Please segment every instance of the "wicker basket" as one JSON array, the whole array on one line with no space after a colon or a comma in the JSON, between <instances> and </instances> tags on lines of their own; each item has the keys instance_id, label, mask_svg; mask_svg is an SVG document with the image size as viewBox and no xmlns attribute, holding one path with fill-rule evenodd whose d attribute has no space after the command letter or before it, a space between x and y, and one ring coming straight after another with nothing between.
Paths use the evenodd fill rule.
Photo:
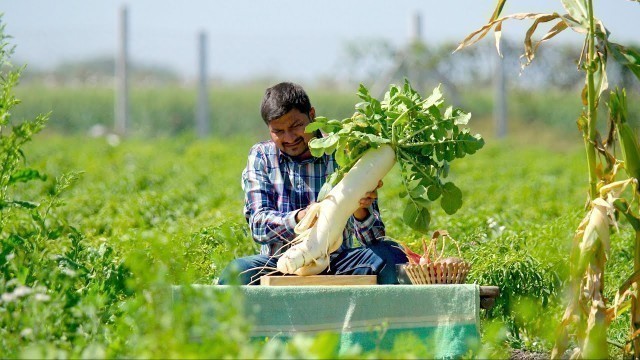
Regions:
<instances>
[{"instance_id":1,"label":"wicker basket","mask_svg":"<svg viewBox=\"0 0 640 360\"><path fill-rule=\"evenodd\" d=\"M436 259L430 263L421 265L413 263L402 264L402 269L412 284L460 284L464 283L471 267L469 263L459 258L453 262L451 258L443 258L445 246L445 239L448 238L455 244L458 249L459 257L461 253L457 243L454 239L450 237L447 231L443 230L439 230L434 233L428 247L425 242L425 256L433 255ZM442 238L442 249L438 255L437 249L438 239Z\"/></svg>"},{"instance_id":2,"label":"wicker basket","mask_svg":"<svg viewBox=\"0 0 640 360\"><path fill-rule=\"evenodd\" d=\"M465 262L453 263L446 263L438 261L423 265L415 264L405 264L404 267L405 272L412 284L460 284L464 283L471 267L469 263Z\"/></svg>"}]
</instances>

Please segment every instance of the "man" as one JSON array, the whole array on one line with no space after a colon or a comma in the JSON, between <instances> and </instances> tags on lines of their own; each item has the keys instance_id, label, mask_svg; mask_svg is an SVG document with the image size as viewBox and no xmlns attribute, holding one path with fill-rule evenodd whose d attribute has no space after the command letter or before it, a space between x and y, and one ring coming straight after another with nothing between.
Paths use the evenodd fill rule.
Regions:
<instances>
[{"instance_id":1,"label":"man","mask_svg":"<svg viewBox=\"0 0 640 360\"><path fill-rule=\"evenodd\" d=\"M219 284L237 283L242 284L257 284L260 276L274 272L278 258L289 246L289 242L295 238L294 227L305 216L307 206L316 201L319 192L327 177L336 170L337 165L332 155L324 155L318 158L312 156L308 145L310 140L322 134L310 134L305 132L305 127L315 119L315 112L305 91L297 84L285 82L266 89L261 106L261 115L268 127L271 140L255 144L250 151L247 165L242 174L242 184L245 195L244 212L254 240L261 245L260 254L234 260L224 270L219 280ZM384 240L385 232L377 204L377 189L371 189L360 201L360 206L349 220L343 232L343 242L340 248L330 255L330 266L322 274L377 275L379 284L397 284L396 264L407 262L406 256L394 241ZM354 248L354 239L363 246Z\"/></svg>"}]
</instances>

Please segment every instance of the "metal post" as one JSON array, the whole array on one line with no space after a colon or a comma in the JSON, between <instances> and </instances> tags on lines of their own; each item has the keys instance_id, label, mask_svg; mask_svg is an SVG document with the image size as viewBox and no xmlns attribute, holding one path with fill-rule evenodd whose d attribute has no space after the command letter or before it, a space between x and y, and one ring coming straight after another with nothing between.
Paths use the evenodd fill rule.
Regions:
<instances>
[{"instance_id":1,"label":"metal post","mask_svg":"<svg viewBox=\"0 0 640 360\"><path fill-rule=\"evenodd\" d=\"M505 61L503 57L497 56L497 60L495 66L495 88L494 111L494 116L496 128L496 134L497 138L504 138L507 134L507 118L506 112L507 112L506 89L504 62ZM504 56L504 49L503 54Z\"/></svg>"},{"instance_id":2,"label":"metal post","mask_svg":"<svg viewBox=\"0 0 640 360\"><path fill-rule=\"evenodd\" d=\"M200 137L206 137L209 133L210 129L209 122L209 112L207 70L206 64L207 58L207 36L204 31L199 33L198 39L199 45L199 77L198 96L196 114L196 123L197 135Z\"/></svg>"},{"instance_id":3,"label":"metal post","mask_svg":"<svg viewBox=\"0 0 640 360\"><path fill-rule=\"evenodd\" d=\"M128 90L128 14L126 6L120 8L119 19L119 47L116 62L116 83L115 106L115 132L121 136L125 136L127 132L129 111Z\"/></svg>"},{"instance_id":4,"label":"metal post","mask_svg":"<svg viewBox=\"0 0 640 360\"><path fill-rule=\"evenodd\" d=\"M418 42L422 41L422 21L420 13L416 11L412 15L410 23L410 27L409 32L410 43Z\"/></svg>"}]
</instances>

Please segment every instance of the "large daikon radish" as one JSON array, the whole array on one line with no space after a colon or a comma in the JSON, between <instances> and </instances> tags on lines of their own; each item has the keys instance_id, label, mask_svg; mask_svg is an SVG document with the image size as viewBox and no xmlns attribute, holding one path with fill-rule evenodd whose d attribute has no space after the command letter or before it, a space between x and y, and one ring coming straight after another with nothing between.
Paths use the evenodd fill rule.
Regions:
<instances>
[{"instance_id":1,"label":"large daikon radish","mask_svg":"<svg viewBox=\"0 0 640 360\"><path fill-rule=\"evenodd\" d=\"M356 163L343 178L329 193L323 200L313 205L299 224L314 224L295 240L296 244L289 248L278 261L277 266L278 271L285 273L292 273L300 275L311 275L318 269L320 264L326 268L325 264L330 253L338 249L342 243L342 233L350 216L359 208L359 201L368 192L376 189L378 183L392 168L395 162L395 153L389 145L383 145L378 148L368 150Z\"/></svg>"}]
</instances>

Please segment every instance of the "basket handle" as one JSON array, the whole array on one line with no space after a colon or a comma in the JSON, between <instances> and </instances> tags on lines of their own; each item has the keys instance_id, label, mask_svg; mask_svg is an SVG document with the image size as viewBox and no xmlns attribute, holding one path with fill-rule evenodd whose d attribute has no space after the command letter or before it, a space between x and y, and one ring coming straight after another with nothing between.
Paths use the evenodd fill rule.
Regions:
<instances>
[{"instance_id":1,"label":"basket handle","mask_svg":"<svg viewBox=\"0 0 640 360\"><path fill-rule=\"evenodd\" d=\"M431 240L428 247L423 237L423 244L425 248L425 254L427 254L427 258L432 251L435 258L436 257L433 261L436 262L440 260L443 257L446 245L446 239L449 239L455 244L458 251L458 256L462 257L460 248L459 244L456 240L451 237L447 230L442 229L434 231ZM437 243L440 236L442 239L442 247L439 254L437 248Z\"/></svg>"}]
</instances>

